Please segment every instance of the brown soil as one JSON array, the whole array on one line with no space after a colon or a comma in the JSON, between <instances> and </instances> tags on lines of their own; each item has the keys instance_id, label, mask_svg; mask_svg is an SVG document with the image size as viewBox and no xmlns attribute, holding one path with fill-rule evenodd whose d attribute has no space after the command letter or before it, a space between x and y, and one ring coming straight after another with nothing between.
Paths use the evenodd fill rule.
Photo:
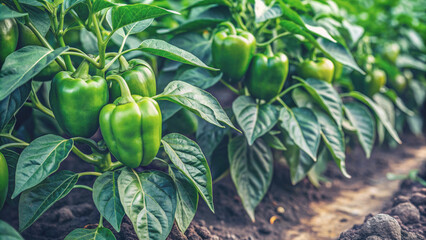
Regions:
<instances>
[{"instance_id":1,"label":"brown soil","mask_svg":"<svg viewBox=\"0 0 426 240\"><path fill-rule=\"evenodd\" d=\"M267 194L256 210L256 222L252 223L243 208L230 178L226 178L214 185L214 195L216 214L212 214L204 203L200 201L199 209L194 221L184 235L174 228L168 239L188 239L192 240L213 239L271 239L294 239L286 237L286 233L293 230L316 214L316 210L311 208L311 204L317 202L331 203L340 196L342 191L358 184L360 188L371 185L371 181L379 177L383 178L392 164L405 162L408 158L414 158L413 149L419 149L426 146L425 138L405 137L403 145L394 150L384 149L375 151L371 159L365 159L363 152L358 148L348 154L347 164L348 172L352 175L352 179L345 179L332 164L326 174L330 181L319 189L314 188L308 181L303 181L295 186L291 185L288 169L281 165L276 165L273 182ZM79 189L73 191L66 197L54 205L33 225L22 233L25 239L44 240L62 239L75 228L92 227L96 226L99 216L88 191ZM17 203L13 204L8 203L0 213L0 219L4 220L16 228L18 227L18 216ZM113 231L118 239L137 239L129 220L125 217L120 234ZM71 169L75 171L87 171L87 165L71 156L62 164L61 169ZM92 184L94 179L90 177L82 177L79 181L83 184ZM348 221L352 227L350 215L344 219L338 219L343 222ZM383 187L391 183L382 182ZM106 227L113 229L106 221ZM271 219L276 219L273 224L270 223ZM424 161L424 157L416 161ZM329 224L324 221L324 226Z\"/></svg>"}]
</instances>

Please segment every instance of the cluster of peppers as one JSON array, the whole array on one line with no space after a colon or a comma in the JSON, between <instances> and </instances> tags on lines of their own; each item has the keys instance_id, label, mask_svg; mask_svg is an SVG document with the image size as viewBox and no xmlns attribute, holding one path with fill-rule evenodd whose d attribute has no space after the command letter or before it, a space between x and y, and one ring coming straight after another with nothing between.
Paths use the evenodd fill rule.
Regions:
<instances>
[{"instance_id":1,"label":"cluster of peppers","mask_svg":"<svg viewBox=\"0 0 426 240\"><path fill-rule=\"evenodd\" d=\"M256 38L249 32L237 29L230 23L222 23L226 28L216 32L213 38L212 51L213 64L222 71L224 75L224 79L232 83L240 82L245 76L244 82L251 96L263 100L268 101L276 97L283 89L289 70L289 61L287 56L283 53L273 53L269 45L266 49L266 53L255 53L256 49ZM314 78L331 83L335 74L341 74L342 67L339 63L340 70L337 69L331 60L324 58L318 58L316 61L312 60L305 61L299 65L298 74L304 78Z\"/></svg>"}]
</instances>

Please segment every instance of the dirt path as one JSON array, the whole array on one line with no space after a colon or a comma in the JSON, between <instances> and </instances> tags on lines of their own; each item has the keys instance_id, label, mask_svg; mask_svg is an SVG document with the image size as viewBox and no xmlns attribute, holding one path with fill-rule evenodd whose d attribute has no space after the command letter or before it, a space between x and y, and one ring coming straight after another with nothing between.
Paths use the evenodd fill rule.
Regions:
<instances>
[{"instance_id":1,"label":"dirt path","mask_svg":"<svg viewBox=\"0 0 426 240\"><path fill-rule=\"evenodd\" d=\"M290 229L283 232L284 239L298 240L317 239L315 240L337 239L342 232L350 228L355 224L361 224L368 213L378 213L382 208L384 203L388 201L398 189L399 185L399 181L388 181L384 175L377 175L368 180L367 184L357 182L349 185L345 183L339 195L330 202L323 201L310 203L309 207L312 209L314 216L310 218L301 219L300 224ZM419 167L426 159L426 146L419 148L414 147L406 149L408 157L403 161L389 163L388 172L400 174L406 174L411 170ZM393 157L390 152L389 157ZM334 184L340 184L339 182Z\"/></svg>"}]
</instances>

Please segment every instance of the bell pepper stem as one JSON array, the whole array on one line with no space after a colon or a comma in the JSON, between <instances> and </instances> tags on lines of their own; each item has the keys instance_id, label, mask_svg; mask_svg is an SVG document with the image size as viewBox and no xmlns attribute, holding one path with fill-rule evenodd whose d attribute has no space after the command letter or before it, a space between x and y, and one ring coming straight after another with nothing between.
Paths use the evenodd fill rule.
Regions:
<instances>
[{"instance_id":1,"label":"bell pepper stem","mask_svg":"<svg viewBox=\"0 0 426 240\"><path fill-rule=\"evenodd\" d=\"M274 54L272 50L272 48L270 44L268 45L267 45L265 53L268 57L272 57Z\"/></svg>"},{"instance_id":2,"label":"bell pepper stem","mask_svg":"<svg viewBox=\"0 0 426 240\"><path fill-rule=\"evenodd\" d=\"M114 80L119 84L121 92L122 101L121 103L135 102L131 95L130 89L129 88L126 82L121 76L117 75L112 75L107 77L107 80Z\"/></svg>"},{"instance_id":3,"label":"bell pepper stem","mask_svg":"<svg viewBox=\"0 0 426 240\"><path fill-rule=\"evenodd\" d=\"M85 154L78 149L77 147L73 146L72 151L75 155L76 155L81 159L86 162L88 162L88 163L97 165L98 163L98 161L94 159L90 156L86 154Z\"/></svg>"},{"instance_id":4,"label":"bell pepper stem","mask_svg":"<svg viewBox=\"0 0 426 240\"><path fill-rule=\"evenodd\" d=\"M119 59L120 67L119 71L121 72L125 72L125 71L129 70L129 65L126 59L122 56L120 56Z\"/></svg>"},{"instance_id":5,"label":"bell pepper stem","mask_svg":"<svg viewBox=\"0 0 426 240\"><path fill-rule=\"evenodd\" d=\"M25 144L26 142L16 137L11 134L1 133L0 136L0 138L3 137L11 140L17 143L23 143Z\"/></svg>"},{"instance_id":6,"label":"bell pepper stem","mask_svg":"<svg viewBox=\"0 0 426 240\"><path fill-rule=\"evenodd\" d=\"M12 147L20 148L24 148L28 146L30 144L26 143L7 143L9 144L5 144L0 146L0 150L8 148L14 148Z\"/></svg>"},{"instance_id":7,"label":"bell pepper stem","mask_svg":"<svg viewBox=\"0 0 426 240\"><path fill-rule=\"evenodd\" d=\"M100 176L103 174L99 172L82 172L78 174L80 176L78 177L85 176Z\"/></svg>"},{"instance_id":8,"label":"bell pepper stem","mask_svg":"<svg viewBox=\"0 0 426 240\"><path fill-rule=\"evenodd\" d=\"M221 78L220 82L233 92L237 94L239 94L239 91L235 88L222 79Z\"/></svg>"},{"instance_id":9,"label":"bell pepper stem","mask_svg":"<svg viewBox=\"0 0 426 240\"><path fill-rule=\"evenodd\" d=\"M85 185L76 185L72 188L77 188L89 190L89 191L93 191L94 190L90 187Z\"/></svg>"},{"instance_id":10,"label":"bell pepper stem","mask_svg":"<svg viewBox=\"0 0 426 240\"><path fill-rule=\"evenodd\" d=\"M84 79L89 78L89 65L88 61L84 60L83 61L71 76L74 78L82 78Z\"/></svg>"},{"instance_id":11,"label":"bell pepper stem","mask_svg":"<svg viewBox=\"0 0 426 240\"><path fill-rule=\"evenodd\" d=\"M268 104L272 104L273 103L279 99L292 90L298 87L303 86L303 84L299 83L297 84L295 84L291 86L282 92L274 98L269 101Z\"/></svg>"},{"instance_id":12,"label":"bell pepper stem","mask_svg":"<svg viewBox=\"0 0 426 240\"><path fill-rule=\"evenodd\" d=\"M79 137L75 137L73 138L72 138L75 142L79 142L87 145L94 149L96 151L100 153L108 153L108 149L106 148L101 148L94 140L87 138Z\"/></svg>"},{"instance_id":13,"label":"bell pepper stem","mask_svg":"<svg viewBox=\"0 0 426 240\"><path fill-rule=\"evenodd\" d=\"M224 26L228 28L230 32L230 35L237 35L237 32L234 26L231 22L224 22L219 25Z\"/></svg>"},{"instance_id":14,"label":"bell pepper stem","mask_svg":"<svg viewBox=\"0 0 426 240\"><path fill-rule=\"evenodd\" d=\"M55 117L52 111L43 105L39 100L36 93L32 91L30 95L30 98L32 103L31 107L35 108L39 110L49 116L55 119Z\"/></svg>"}]
</instances>

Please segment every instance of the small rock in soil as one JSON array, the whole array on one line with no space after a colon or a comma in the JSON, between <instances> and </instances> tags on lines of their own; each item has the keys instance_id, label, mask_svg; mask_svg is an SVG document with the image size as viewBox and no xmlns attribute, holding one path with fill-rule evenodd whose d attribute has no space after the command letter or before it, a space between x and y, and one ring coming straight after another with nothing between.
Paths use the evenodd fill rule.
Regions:
<instances>
[{"instance_id":1,"label":"small rock in soil","mask_svg":"<svg viewBox=\"0 0 426 240\"><path fill-rule=\"evenodd\" d=\"M258 230L259 233L263 235L268 235L273 231L267 226L261 226Z\"/></svg>"},{"instance_id":2,"label":"small rock in soil","mask_svg":"<svg viewBox=\"0 0 426 240\"><path fill-rule=\"evenodd\" d=\"M195 229L199 236L200 236L205 239L209 239L211 237L211 233L210 232L206 227L200 226L201 227L196 227Z\"/></svg>"},{"instance_id":3,"label":"small rock in soil","mask_svg":"<svg viewBox=\"0 0 426 240\"><path fill-rule=\"evenodd\" d=\"M74 218L75 218L74 214L72 212L69 207L66 206L59 209L56 214L57 214L57 219L59 223L63 223L69 221Z\"/></svg>"},{"instance_id":4,"label":"small rock in soil","mask_svg":"<svg viewBox=\"0 0 426 240\"><path fill-rule=\"evenodd\" d=\"M424 240L425 238L415 233L406 231L404 230L401 231L402 240Z\"/></svg>"},{"instance_id":5,"label":"small rock in soil","mask_svg":"<svg viewBox=\"0 0 426 240\"><path fill-rule=\"evenodd\" d=\"M398 204L408 202L410 201L409 197L401 195L396 197L395 197L393 201L393 206L397 206Z\"/></svg>"},{"instance_id":6,"label":"small rock in soil","mask_svg":"<svg viewBox=\"0 0 426 240\"><path fill-rule=\"evenodd\" d=\"M411 197L410 199L411 203L415 205L415 206L426 205L426 195L419 193L414 193Z\"/></svg>"},{"instance_id":7,"label":"small rock in soil","mask_svg":"<svg viewBox=\"0 0 426 240\"><path fill-rule=\"evenodd\" d=\"M393 218L390 216L386 214L379 214L367 220L365 224L362 226L361 230L361 234L365 236L366 237L375 235L386 239L395 240L401 240L401 228L397 221Z\"/></svg>"},{"instance_id":8,"label":"small rock in soil","mask_svg":"<svg viewBox=\"0 0 426 240\"><path fill-rule=\"evenodd\" d=\"M370 236L365 239L367 240L384 240L380 237L375 235L371 236Z\"/></svg>"},{"instance_id":9,"label":"small rock in soil","mask_svg":"<svg viewBox=\"0 0 426 240\"><path fill-rule=\"evenodd\" d=\"M407 202L408 203L402 203L398 205L391 210L391 215L396 215L401 219L402 223L406 224L413 223L418 223L420 220L420 213L418 209L412 204Z\"/></svg>"}]
</instances>

